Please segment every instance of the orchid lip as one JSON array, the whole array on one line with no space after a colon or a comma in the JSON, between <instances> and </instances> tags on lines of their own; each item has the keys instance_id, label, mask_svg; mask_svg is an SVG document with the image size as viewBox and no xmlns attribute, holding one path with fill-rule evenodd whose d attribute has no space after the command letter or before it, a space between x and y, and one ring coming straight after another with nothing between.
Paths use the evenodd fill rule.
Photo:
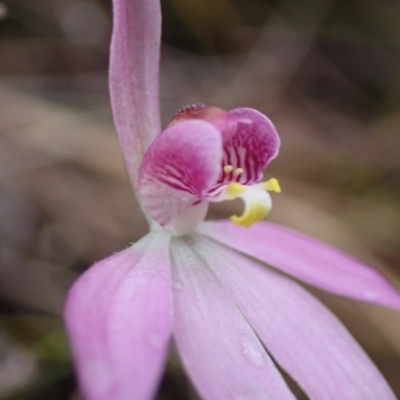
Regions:
<instances>
[{"instance_id":1,"label":"orchid lip","mask_svg":"<svg viewBox=\"0 0 400 400\"><path fill-rule=\"evenodd\" d=\"M211 198L210 201L218 202L226 200L232 200L238 198L242 199L245 207L242 216L233 215L230 219L234 223L248 228L256 222L266 217L272 207L272 201L268 191L272 191L278 193L282 192L277 179L273 178L265 182L262 182L250 185L245 185L234 181L225 186L216 198ZM234 168L230 165L223 167L224 173L231 173ZM235 174L238 175L243 172L243 168L238 168L234 171L242 170Z\"/></svg>"},{"instance_id":2,"label":"orchid lip","mask_svg":"<svg viewBox=\"0 0 400 400\"><path fill-rule=\"evenodd\" d=\"M281 190L278 182L275 178L269 179L269 181L247 187L242 186L242 190L238 193L236 197L242 198L245 204L245 208L244 213L240 216L233 215L230 219L234 223L248 228L256 222L266 217L272 207L272 202L271 197L267 191L274 191L279 194ZM236 183L228 185L227 190L231 192L233 190L228 187Z\"/></svg>"}]
</instances>

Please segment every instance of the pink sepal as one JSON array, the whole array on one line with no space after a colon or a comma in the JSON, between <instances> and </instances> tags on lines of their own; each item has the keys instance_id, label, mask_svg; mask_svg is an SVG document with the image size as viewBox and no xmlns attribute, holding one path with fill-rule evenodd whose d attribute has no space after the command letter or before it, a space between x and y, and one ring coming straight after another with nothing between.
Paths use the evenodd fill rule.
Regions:
<instances>
[{"instance_id":1,"label":"pink sepal","mask_svg":"<svg viewBox=\"0 0 400 400\"><path fill-rule=\"evenodd\" d=\"M200 225L197 230L221 243L262 261L312 285L343 296L400 309L400 294L381 273L333 248L323 243L276 224L260 222L248 229L237 226L228 221L220 221L216 222L207 222Z\"/></svg>"},{"instance_id":2,"label":"pink sepal","mask_svg":"<svg viewBox=\"0 0 400 400\"><path fill-rule=\"evenodd\" d=\"M148 400L154 395L162 372L172 328L170 260L169 255L169 236L162 233L148 235L135 245L125 250L97 263L79 278L70 291L65 310L65 319L81 387L86 400Z\"/></svg>"},{"instance_id":3,"label":"pink sepal","mask_svg":"<svg viewBox=\"0 0 400 400\"><path fill-rule=\"evenodd\" d=\"M198 253L191 248L196 240L190 236L186 239L171 239L171 251L173 263L174 294L173 298L174 308L174 336L184 365L203 400L227 400L240 399L257 400L266 399L295 400L293 396L279 372L246 319L226 292L218 279L204 260L205 253Z\"/></svg>"},{"instance_id":4,"label":"pink sepal","mask_svg":"<svg viewBox=\"0 0 400 400\"><path fill-rule=\"evenodd\" d=\"M375 400L394 400L395 396L385 380L376 367L338 319L329 310L297 283L270 268L264 266L247 257L204 237L197 236L194 240L194 249L202 256L218 277L265 345L268 351L274 358L298 383L310 399Z\"/></svg>"},{"instance_id":5,"label":"pink sepal","mask_svg":"<svg viewBox=\"0 0 400 400\"><path fill-rule=\"evenodd\" d=\"M161 31L161 13L159 0L113 0L113 29L110 54L110 69L109 78L111 101L114 119L126 165L132 184L136 188L139 167L142 157L152 141L160 133L160 122L158 98L158 81Z\"/></svg>"}]
</instances>

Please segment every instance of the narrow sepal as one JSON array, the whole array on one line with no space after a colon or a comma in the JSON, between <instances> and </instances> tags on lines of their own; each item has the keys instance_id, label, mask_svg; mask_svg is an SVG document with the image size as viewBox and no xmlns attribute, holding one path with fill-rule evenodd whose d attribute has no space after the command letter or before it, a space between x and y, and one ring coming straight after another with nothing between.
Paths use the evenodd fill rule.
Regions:
<instances>
[{"instance_id":1,"label":"narrow sepal","mask_svg":"<svg viewBox=\"0 0 400 400\"><path fill-rule=\"evenodd\" d=\"M158 96L158 82L161 29L161 13L159 0L113 0L113 28L110 55L110 68L109 77L111 101L114 119L127 169L132 184L136 187L140 162L149 145L160 132L160 122Z\"/></svg>"},{"instance_id":2,"label":"narrow sepal","mask_svg":"<svg viewBox=\"0 0 400 400\"><path fill-rule=\"evenodd\" d=\"M400 309L400 293L393 286L381 273L328 245L276 224L260 222L246 230L227 221L207 222L199 226L197 230L219 242L266 263L310 284L325 290L347 297Z\"/></svg>"}]
</instances>

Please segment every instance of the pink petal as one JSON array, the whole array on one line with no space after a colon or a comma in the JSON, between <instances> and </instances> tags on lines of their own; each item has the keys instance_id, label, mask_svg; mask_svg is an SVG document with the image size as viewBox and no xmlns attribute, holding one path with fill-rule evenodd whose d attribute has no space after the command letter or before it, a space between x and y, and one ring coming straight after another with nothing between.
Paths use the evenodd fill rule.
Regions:
<instances>
[{"instance_id":1,"label":"pink petal","mask_svg":"<svg viewBox=\"0 0 400 400\"><path fill-rule=\"evenodd\" d=\"M239 307L277 362L296 380L307 395L312 399L371 400L384 400L395 399L393 392L375 366L337 318L316 299L296 283L269 268L265 268L248 258L211 240L196 238L194 249L198 251L222 281L225 287L233 296Z\"/></svg>"},{"instance_id":2,"label":"pink petal","mask_svg":"<svg viewBox=\"0 0 400 400\"><path fill-rule=\"evenodd\" d=\"M140 170L139 183L139 190L145 209L153 219L163 226L178 216L186 213L194 203L200 202L207 189L217 180L220 169L220 162L222 155L222 141L220 132L210 123L199 120L187 120L176 124L165 130L153 143L144 157Z\"/></svg>"},{"instance_id":3,"label":"pink petal","mask_svg":"<svg viewBox=\"0 0 400 400\"><path fill-rule=\"evenodd\" d=\"M171 304L171 286L169 252L169 237L163 233L149 235L133 246L98 263L91 268L75 283L70 292L66 306L65 317L81 385L87 400L147 400L154 395L162 371L172 327Z\"/></svg>"},{"instance_id":4,"label":"pink petal","mask_svg":"<svg viewBox=\"0 0 400 400\"><path fill-rule=\"evenodd\" d=\"M262 177L262 173L272 159L276 157L279 151L280 139L272 122L264 115L256 110L248 108L240 108L229 111L226 117L227 121L238 121L236 133L229 139L224 141L224 156L223 165L232 165L236 168L243 168L244 172L240 176L239 182L244 183L249 183L258 182Z\"/></svg>"},{"instance_id":5,"label":"pink petal","mask_svg":"<svg viewBox=\"0 0 400 400\"><path fill-rule=\"evenodd\" d=\"M237 226L227 221L204 223L198 227L198 231L226 245L271 265L289 274L310 284L340 295L396 308L400 308L400 294L379 272L325 244L275 224L260 222L248 229Z\"/></svg>"},{"instance_id":6,"label":"pink petal","mask_svg":"<svg viewBox=\"0 0 400 400\"><path fill-rule=\"evenodd\" d=\"M114 12L110 62L110 73L109 77L111 100L115 123L128 172L133 185L136 186L137 180L137 175L141 159L150 144L160 131L158 96L158 80L161 26L160 0L113 0Z\"/></svg>"},{"instance_id":7,"label":"pink petal","mask_svg":"<svg viewBox=\"0 0 400 400\"><path fill-rule=\"evenodd\" d=\"M173 266L174 292L174 334L183 362L202 398L206 400L230 400L295 399L262 346L254 332L232 301L225 293L216 277L200 257L190 247L192 240L189 236L187 239L175 239L171 242Z\"/></svg>"}]
</instances>

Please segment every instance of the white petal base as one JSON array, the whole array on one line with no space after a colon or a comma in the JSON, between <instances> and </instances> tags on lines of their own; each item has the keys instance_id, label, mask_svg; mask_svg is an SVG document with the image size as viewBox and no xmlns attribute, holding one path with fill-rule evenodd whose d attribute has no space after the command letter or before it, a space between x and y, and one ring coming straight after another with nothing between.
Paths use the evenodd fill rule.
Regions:
<instances>
[{"instance_id":1,"label":"white petal base","mask_svg":"<svg viewBox=\"0 0 400 400\"><path fill-rule=\"evenodd\" d=\"M189 233L194 231L195 229L204 219L208 209L208 204L206 201L195 206L189 207L186 213L182 214L175 218L165 226L165 230L171 235L176 237L183 236Z\"/></svg>"}]
</instances>

